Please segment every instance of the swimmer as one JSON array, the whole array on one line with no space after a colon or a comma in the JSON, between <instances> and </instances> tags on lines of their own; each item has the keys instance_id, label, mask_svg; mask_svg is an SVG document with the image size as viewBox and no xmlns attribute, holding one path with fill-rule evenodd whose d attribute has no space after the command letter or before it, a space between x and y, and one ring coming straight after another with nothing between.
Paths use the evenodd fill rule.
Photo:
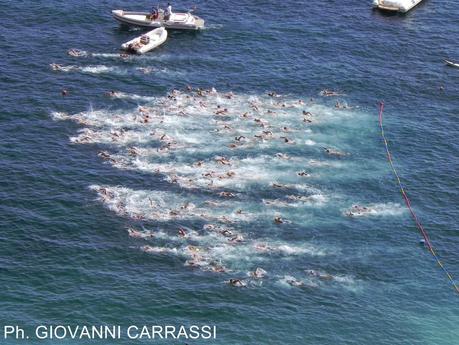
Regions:
<instances>
[{"instance_id":1,"label":"swimmer","mask_svg":"<svg viewBox=\"0 0 459 345\"><path fill-rule=\"evenodd\" d=\"M240 243L244 242L244 237L241 235L239 234L234 237L228 240L232 243Z\"/></svg>"},{"instance_id":2,"label":"swimmer","mask_svg":"<svg viewBox=\"0 0 459 345\"><path fill-rule=\"evenodd\" d=\"M217 227L213 224L206 224L203 226L203 230L210 231L212 231L216 230Z\"/></svg>"},{"instance_id":3,"label":"swimmer","mask_svg":"<svg viewBox=\"0 0 459 345\"><path fill-rule=\"evenodd\" d=\"M149 114L149 110L145 107L139 106L138 109L139 113L144 114Z\"/></svg>"},{"instance_id":4,"label":"swimmer","mask_svg":"<svg viewBox=\"0 0 459 345\"><path fill-rule=\"evenodd\" d=\"M144 246L140 247L141 250L147 253L177 253L177 249L175 248L158 247L154 247L146 245L147 246Z\"/></svg>"},{"instance_id":5,"label":"swimmer","mask_svg":"<svg viewBox=\"0 0 459 345\"><path fill-rule=\"evenodd\" d=\"M145 238L149 237L151 238L155 236L150 232L146 233L143 233L139 231L132 228L128 228L128 235L133 238Z\"/></svg>"},{"instance_id":6,"label":"swimmer","mask_svg":"<svg viewBox=\"0 0 459 345\"><path fill-rule=\"evenodd\" d=\"M337 92L330 90L324 89L326 90L322 90L320 93L321 96L330 97L344 95Z\"/></svg>"},{"instance_id":7,"label":"swimmer","mask_svg":"<svg viewBox=\"0 0 459 345\"><path fill-rule=\"evenodd\" d=\"M259 279L264 278L266 276L267 272L263 269L258 267L255 271L249 272L249 274L252 278Z\"/></svg>"},{"instance_id":8,"label":"swimmer","mask_svg":"<svg viewBox=\"0 0 459 345\"><path fill-rule=\"evenodd\" d=\"M52 63L48 66L50 66L52 70L57 71L62 70L63 68L63 66L59 64L55 63Z\"/></svg>"},{"instance_id":9,"label":"swimmer","mask_svg":"<svg viewBox=\"0 0 459 345\"><path fill-rule=\"evenodd\" d=\"M80 57L88 55L86 53L86 52L76 49L72 48L67 51L67 54L74 57Z\"/></svg>"},{"instance_id":10,"label":"swimmer","mask_svg":"<svg viewBox=\"0 0 459 345\"><path fill-rule=\"evenodd\" d=\"M286 160L290 158L287 154L281 153L276 153L275 157L276 156L278 158L282 159L286 159Z\"/></svg>"},{"instance_id":11,"label":"swimmer","mask_svg":"<svg viewBox=\"0 0 459 345\"><path fill-rule=\"evenodd\" d=\"M323 147L323 148L327 154L334 156L343 157L341 156L345 156L348 154L329 148Z\"/></svg>"},{"instance_id":12,"label":"swimmer","mask_svg":"<svg viewBox=\"0 0 459 345\"><path fill-rule=\"evenodd\" d=\"M235 194L230 192L220 192L219 195L223 197L235 197Z\"/></svg>"},{"instance_id":13,"label":"swimmer","mask_svg":"<svg viewBox=\"0 0 459 345\"><path fill-rule=\"evenodd\" d=\"M200 248L195 246L189 245L186 247L190 252L195 253L196 253L200 252Z\"/></svg>"},{"instance_id":14,"label":"swimmer","mask_svg":"<svg viewBox=\"0 0 459 345\"><path fill-rule=\"evenodd\" d=\"M230 161L224 157L218 157L214 159L216 160L215 161L223 165L231 165Z\"/></svg>"},{"instance_id":15,"label":"swimmer","mask_svg":"<svg viewBox=\"0 0 459 345\"><path fill-rule=\"evenodd\" d=\"M239 279L230 279L227 283L232 286L237 287L244 287L248 286L246 284L243 280Z\"/></svg>"},{"instance_id":16,"label":"swimmer","mask_svg":"<svg viewBox=\"0 0 459 345\"><path fill-rule=\"evenodd\" d=\"M149 67L138 67L137 70L138 70L145 74L149 74L153 72L154 70L153 68Z\"/></svg>"},{"instance_id":17,"label":"swimmer","mask_svg":"<svg viewBox=\"0 0 459 345\"><path fill-rule=\"evenodd\" d=\"M370 208L365 206L353 205L349 211L345 214L350 217L356 216L360 216L362 215L371 213L373 210Z\"/></svg>"},{"instance_id":18,"label":"swimmer","mask_svg":"<svg viewBox=\"0 0 459 345\"><path fill-rule=\"evenodd\" d=\"M249 102L249 103L251 106L253 110L259 111L259 109L257 105L253 102Z\"/></svg>"},{"instance_id":19,"label":"swimmer","mask_svg":"<svg viewBox=\"0 0 459 345\"><path fill-rule=\"evenodd\" d=\"M113 90L110 91L105 93L106 96L111 97L116 97L117 95L117 93Z\"/></svg>"},{"instance_id":20,"label":"swimmer","mask_svg":"<svg viewBox=\"0 0 459 345\"><path fill-rule=\"evenodd\" d=\"M187 85L186 88L186 90L191 92L193 89L191 85Z\"/></svg>"},{"instance_id":21,"label":"swimmer","mask_svg":"<svg viewBox=\"0 0 459 345\"><path fill-rule=\"evenodd\" d=\"M273 248L269 247L266 243L255 243L254 246L255 249L260 252L266 252L272 249Z\"/></svg>"},{"instance_id":22,"label":"swimmer","mask_svg":"<svg viewBox=\"0 0 459 345\"><path fill-rule=\"evenodd\" d=\"M138 156L138 149L135 147L132 147L128 148L128 155L131 156L135 157Z\"/></svg>"},{"instance_id":23,"label":"swimmer","mask_svg":"<svg viewBox=\"0 0 459 345\"><path fill-rule=\"evenodd\" d=\"M227 270L224 266L217 264L211 264L211 268L212 272L221 273L227 272Z\"/></svg>"},{"instance_id":24,"label":"swimmer","mask_svg":"<svg viewBox=\"0 0 459 345\"><path fill-rule=\"evenodd\" d=\"M132 217L133 219L138 220L145 220L145 216L141 214L133 214Z\"/></svg>"},{"instance_id":25,"label":"swimmer","mask_svg":"<svg viewBox=\"0 0 459 345\"><path fill-rule=\"evenodd\" d=\"M187 201L188 202L186 202L179 208L187 210L188 209L194 209L195 207L196 206L192 203Z\"/></svg>"},{"instance_id":26,"label":"swimmer","mask_svg":"<svg viewBox=\"0 0 459 345\"><path fill-rule=\"evenodd\" d=\"M109 160L111 158L110 154L106 151L100 151L98 154L98 156L105 160Z\"/></svg>"},{"instance_id":27,"label":"swimmer","mask_svg":"<svg viewBox=\"0 0 459 345\"><path fill-rule=\"evenodd\" d=\"M233 234L230 230L226 229L222 230L221 229L220 234L223 235L225 237L229 237L233 236Z\"/></svg>"},{"instance_id":28,"label":"swimmer","mask_svg":"<svg viewBox=\"0 0 459 345\"><path fill-rule=\"evenodd\" d=\"M187 233L185 229L183 228L179 228L178 232L178 236L182 238L185 238L187 235Z\"/></svg>"},{"instance_id":29,"label":"swimmer","mask_svg":"<svg viewBox=\"0 0 459 345\"><path fill-rule=\"evenodd\" d=\"M141 249L141 250L147 253L151 253L155 251L155 248L154 248L150 246L143 246L139 248Z\"/></svg>"},{"instance_id":30,"label":"swimmer","mask_svg":"<svg viewBox=\"0 0 459 345\"><path fill-rule=\"evenodd\" d=\"M335 278L331 275L326 273L322 273L318 271L312 270L306 270L306 273L310 276L315 277L321 280L332 280Z\"/></svg>"},{"instance_id":31,"label":"swimmer","mask_svg":"<svg viewBox=\"0 0 459 345\"><path fill-rule=\"evenodd\" d=\"M292 140L286 137L279 137L284 140L284 143L289 144L294 144L296 143Z\"/></svg>"},{"instance_id":32,"label":"swimmer","mask_svg":"<svg viewBox=\"0 0 459 345\"><path fill-rule=\"evenodd\" d=\"M304 171L300 171L302 172L298 172L297 175L299 176L306 177L310 176L310 174Z\"/></svg>"},{"instance_id":33,"label":"swimmer","mask_svg":"<svg viewBox=\"0 0 459 345\"><path fill-rule=\"evenodd\" d=\"M267 136L271 136L274 134L270 131L263 131L263 133L262 131L263 135Z\"/></svg>"},{"instance_id":34,"label":"swimmer","mask_svg":"<svg viewBox=\"0 0 459 345\"><path fill-rule=\"evenodd\" d=\"M120 53L120 58L124 59L128 59L129 58L129 54L125 53Z\"/></svg>"},{"instance_id":35,"label":"swimmer","mask_svg":"<svg viewBox=\"0 0 459 345\"><path fill-rule=\"evenodd\" d=\"M304 282L301 281L296 279L297 278L289 278L291 279L287 279L286 282L290 285L296 287L300 287L304 286Z\"/></svg>"},{"instance_id":36,"label":"swimmer","mask_svg":"<svg viewBox=\"0 0 459 345\"><path fill-rule=\"evenodd\" d=\"M337 101L335 105L335 108L340 109L345 109L346 107L346 105L338 101Z\"/></svg>"},{"instance_id":37,"label":"swimmer","mask_svg":"<svg viewBox=\"0 0 459 345\"><path fill-rule=\"evenodd\" d=\"M279 224L283 224L284 222L284 221L280 216L276 216L274 219L274 223Z\"/></svg>"},{"instance_id":38,"label":"swimmer","mask_svg":"<svg viewBox=\"0 0 459 345\"><path fill-rule=\"evenodd\" d=\"M229 112L228 111L225 107L225 109L220 109L215 112L215 115L225 115ZM220 106L217 107L220 108Z\"/></svg>"},{"instance_id":39,"label":"swimmer","mask_svg":"<svg viewBox=\"0 0 459 345\"><path fill-rule=\"evenodd\" d=\"M64 96L68 96L69 94L68 90L64 89L61 91L61 95Z\"/></svg>"}]
</instances>

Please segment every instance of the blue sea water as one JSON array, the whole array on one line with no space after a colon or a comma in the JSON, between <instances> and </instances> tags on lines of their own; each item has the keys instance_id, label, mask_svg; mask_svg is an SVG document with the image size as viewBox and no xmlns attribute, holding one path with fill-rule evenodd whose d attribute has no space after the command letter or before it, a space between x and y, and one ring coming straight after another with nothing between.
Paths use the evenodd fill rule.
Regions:
<instances>
[{"instance_id":1,"label":"blue sea water","mask_svg":"<svg viewBox=\"0 0 459 345\"><path fill-rule=\"evenodd\" d=\"M427 0L407 15L389 15L371 10L370 1L311 1L305 2L215 1L175 2L175 8L188 8L195 4L208 26L202 33L171 32L165 45L142 57L119 58L119 45L143 32L121 27L109 16L113 8L150 9L151 1L46 1L1 1L0 122L0 276L2 284L0 316L1 324L22 325L29 330L40 324L90 325L95 324L216 324L219 330L216 341L161 341L172 344L430 344L446 345L459 343L459 308L453 288L427 251L418 244L420 237L404 205L386 159L377 123L378 101L385 100L385 129L395 162L413 205L442 260L454 276L459 276L458 187L458 153L459 70L444 66L442 58L459 59L458 2ZM217 262L231 271L221 274L185 265L191 257L188 245L197 246L207 262ZM218 94L205 97L206 109L187 99L186 85L217 89ZM220 225L244 236L243 244L231 244L217 233L202 229L207 224ZM274 139L254 140L234 150L228 147L235 135L259 135L262 130L272 130ZM233 168L236 177L215 180L212 187L202 175L206 170L221 174ZM346 210L357 204L369 206L373 212L362 217L346 217ZM176 148L163 156L159 150L163 133L177 141ZM152 232L156 237L142 240L128 235L127 228ZM139 105L149 110L154 118L147 124L139 124ZM265 279L251 280L246 274L259 266L268 272ZM334 280L319 280L304 272L311 269L335 276ZM246 279L248 288L234 288L224 282L232 278ZM325 155L323 146L349 153L342 158ZM66 55L69 48L83 49L89 55L77 58ZM322 89L333 89L345 94L338 97L320 97ZM211 116L220 104L231 113L221 118ZM102 344L133 344L129 339L98 341ZM302 122L302 109L313 113L312 124ZM218 155L230 159L230 168L214 161ZM183 91L174 101L166 97L173 88ZM98 152L107 151L117 163L102 160ZM175 235L181 226L191 237L183 240ZM52 71L50 63L65 65L67 71ZM351 105L350 109L335 109L336 100ZM263 129L252 119L263 118L270 123ZM56 344L55 340L38 341L32 337L27 343ZM234 199L218 195L222 191L235 193ZM282 97L272 99L266 93L274 90ZM283 225L272 222L277 215L286 220ZM68 341L64 343L90 344L90 340ZM290 286L290 280L301 281L305 286ZM117 97L106 97L108 90L117 90ZM294 140L294 144L283 143L281 136ZM280 160L276 153L288 155L290 160ZM104 199L100 187L108 190L109 197ZM273 183L284 184L287 188L274 188ZM61 89L68 90L69 96L61 97ZM311 177L297 176L304 169ZM250 121L239 117L250 112ZM233 91L232 100L223 96ZM128 153L134 146L139 154ZM193 164L204 161L202 169Z\"/></svg>"}]
</instances>

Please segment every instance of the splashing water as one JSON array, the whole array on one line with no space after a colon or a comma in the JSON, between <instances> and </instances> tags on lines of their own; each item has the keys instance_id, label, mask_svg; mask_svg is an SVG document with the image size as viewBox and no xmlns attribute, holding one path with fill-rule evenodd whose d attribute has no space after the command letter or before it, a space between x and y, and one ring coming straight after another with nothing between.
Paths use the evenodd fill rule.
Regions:
<instances>
[{"instance_id":1,"label":"splashing water","mask_svg":"<svg viewBox=\"0 0 459 345\"><path fill-rule=\"evenodd\" d=\"M113 91L111 97L141 101L143 105L129 111L92 110L72 115L57 112L52 114L54 120L72 120L84 126L78 135L69 139L76 144L95 144L104 148L98 152L102 160L120 170L142 172L160 177L172 187L168 191L135 189L122 186L91 186L105 206L131 224L128 228L129 235L139 242L139 249L151 255L172 255L181 258L186 266L214 272L250 275L259 264L282 285L316 287L323 285L324 281L319 284L309 277L278 276L271 271L279 271L283 261L298 258L335 255L340 250L329 245L317 243L308 235L299 240L285 239L284 232L302 228L310 222L316 210L326 209L346 197L328 188L324 176L341 174L352 167L352 148L346 136L332 138L320 131L331 124L358 128L359 124L368 120L368 116L359 110L334 108L311 101L307 102L287 96L243 95L198 89L197 91L180 92L175 89L165 97L142 96ZM399 204L375 204L368 206L366 215L398 215ZM331 278L335 284L355 285L356 281L342 273ZM349 215L341 207L342 216Z\"/></svg>"}]
</instances>

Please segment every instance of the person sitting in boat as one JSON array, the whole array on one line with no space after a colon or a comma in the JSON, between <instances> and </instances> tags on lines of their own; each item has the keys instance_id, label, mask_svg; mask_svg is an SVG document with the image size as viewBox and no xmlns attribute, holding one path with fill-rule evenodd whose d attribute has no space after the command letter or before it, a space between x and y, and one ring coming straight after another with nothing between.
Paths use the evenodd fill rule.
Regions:
<instances>
[{"instance_id":1,"label":"person sitting in boat","mask_svg":"<svg viewBox=\"0 0 459 345\"><path fill-rule=\"evenodd\" d=\"M166 10L164 14L164 18L165 20L169 20L171 17L173 13L172 12L172 7L170 3L168 3Z\"/></svg>"},{"instance_id":2,"label":"person sitting in boat","mask_svg":"<svg viewBox=\"0 0 459 345\"><path fill-rule=\"evenodd\" d=\"M150 15L150 19L153 20L157 20L159 17L159 12L157 8L153 8L151 13Z\"/></svg>"},{"instance_id":3,"label":"person sitting in boat","mask_svg":"<svg viewBox=\"0 0 459 345\"><path fill-rule=\"evenodd\" d=\"M145 35L143 35L142 37L141 35L140 43L144 45L148 44L150 41L150 40L149 36Z\"/></svg>"}]
</instances>

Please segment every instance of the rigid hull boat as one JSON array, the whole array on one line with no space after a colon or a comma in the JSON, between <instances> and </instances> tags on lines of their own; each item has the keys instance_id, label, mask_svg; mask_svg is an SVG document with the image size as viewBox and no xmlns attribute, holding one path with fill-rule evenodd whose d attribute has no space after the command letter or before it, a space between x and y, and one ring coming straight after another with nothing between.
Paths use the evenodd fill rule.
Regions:
<instances>
[{"instance_id":1,"label":"rigid hull boat","mask_svg":"<svg viewBox=\"0 0 459 345\"><path fill-rule=\"evenodd\" d=\"M124 24L136 26L155 28L163 27L167 29L188 30L198 30L204 28L204 19L190 13L173 13L166 20L164 13L160 13L155 17L146 12L131 12L120 10L113 10L112 14L115 19Z\"/></svg>"},{"instance_id":2,"label":"rigid hull boat","mask_svg":"<svg viewBox=\"0 0 459 345\"><path fill-rule=\"evenodd\" d=\"M382 10L389 11L405 13L407 12L420 3L423 0L374 0L373 5L373 6Z\"/></svg>"},{"instance_id":3,"label":"rigid hull boat","mask_svg":"<svg viewBox=\"0 0 459 345\"><path fill-rule=\"evenodd\" d=\"M138 54L143 54L154 49L166 41L167 37L167 30L163 27L157 28L145 34L127 42L121 45L122 49L134 52Z\"/></svg>"},{"instance_id":4,"label":"rigid hull boat","mask_svg":"<svg viewBox=\"0 0 459 345\"><path fill-rule=\"evenodd\" d=\"M456 63L448 60L444 60L445 64L451 67L454 67L459 68L459 63Z\"/></svg>"}]
</instances>

